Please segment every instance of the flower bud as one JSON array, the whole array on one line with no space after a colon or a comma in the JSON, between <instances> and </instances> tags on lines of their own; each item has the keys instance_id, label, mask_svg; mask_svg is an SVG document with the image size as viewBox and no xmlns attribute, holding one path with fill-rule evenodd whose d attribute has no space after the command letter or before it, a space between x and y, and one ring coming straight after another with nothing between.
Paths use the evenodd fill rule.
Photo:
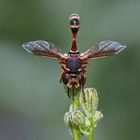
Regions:
<instances>
[{"instance_id":1,"label":"flower bud","mask_svg":"<svg viewBox=\"0 0 140 140\"><path fill-rule=\"evenodd\" d=\"M84 122L84 116L82 112L80 112L82 111L78 109L76 110L71 111L73 112L69 112L69 120L72 125L74 125L78 126L83 124Z\"/></svg>"},{"instance_id":2,"label":"flower bud","mask_svg":"<svg viewBox=\"0 0 140 140\"><path fill-rule=\"evenodd\" d=\"M66 112L64 115L64 124L65 122L66 126L69 126L70 123L69 118L70 114L69 116L69 112Z\"/></svg>"},{"instance_id":3,"label":"flower bud","mask_svg":"<svg viewBox=\"0 0 140 140\"><path fill-rule=\"evenodd\" d=\"M67 126L74 125L78 126L84 124L84 116L80 109L73 109L73 105L70 105L69 112L66 112L64 116L64 121Z\"/></svg>"},{"instance_id":4,"label":"flower bud","mask_svg":"<svg viewBox=\"0 0 140 140\"><path fill-rule=\"evenodd\" d=\"M93 114L93 119L94 127L96 127L98 123L103 117L103 115L100 111L96 111L94 115Z\"/></svg>"},{"instance_id":5,"label":"flower bud","mask_svg":"<svg viewBox=\"0 0 140 140\"><path fill-rule=\"evenodd\" d=\"M89 135L90 131L91 124L91 120L87 117L85 117L85 120L84 125L79 126L79 128L82 134L87 135Z\"/></svg>"},{"instance_id":6,"label":"flower bud","mask_svg":"<svg viewBox=\"0 0 140 140\"><path fill-rule=\"evenodd\" d=\"M98 97L96 89L91 88L87 88L85 89L84 90L84 95L82 92L80 95L80 104L83 109L83 110L88 117L89 115L89 117L93 115L97 109L98 105Z\"/></svg>"},{"instance_id":7,"label":"flower bud","mask_svg":"<svg viewBox=\"0 0 140 140\"><path fill-rule=\"evenodd\" d=\"M85 117L85 125L87 128L91 126L91 122L89 118L87 117Z\"/></svg>"}]
</instances>

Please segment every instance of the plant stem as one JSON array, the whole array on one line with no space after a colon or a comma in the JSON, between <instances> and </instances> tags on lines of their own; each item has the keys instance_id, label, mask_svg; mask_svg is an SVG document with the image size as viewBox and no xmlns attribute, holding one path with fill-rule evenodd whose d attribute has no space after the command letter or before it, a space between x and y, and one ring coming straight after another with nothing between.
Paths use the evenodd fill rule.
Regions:
<instances>
[{"instance_id":1,"label":"plant stem","mask_svg":"<svg viewBox=\"0 0 140 140\"><path fill-rule=\"evenodd\" d=\"M76 127L72 127L73 137L74 140L80 140L79 132L77 128Z\"/></svg>"},{"instance_id":2,"label":"plant stem","mask_svg":"<svg viewBox=\"0 0 140 140\"><path fill-rule=\"evenodd\" d=\"M89 135L87 136L87 140L94 140L94 136L93 138L94 132L93 127L92 127Z\"/></svg>"},{"instance_id":3,"label":"plant stem","mask_svg":"<svg viewBox=\"0 0 140 140\"><path fill-rule=\"evenodd\" d=\"M80 140L79 130L78 127L74 126L72 126L71 129L72 129L73 139L76 140ZM78 98L75 98L73 102L73 109L77 109L79 106Z\"/></svg>"},{"instance_id":4,"label":"plant stem","mask_svg":"<svg viewBox=\"0 0 140 140\"><path fill-rule=\"evenodd\" d=\"M91 118L90 122L91 122L90 131L89 135L87 136L87 140L94 140L94 127L93 120ZM93 114L92 117L90 117L93 118Z\"/></svg>"}]
</instances>

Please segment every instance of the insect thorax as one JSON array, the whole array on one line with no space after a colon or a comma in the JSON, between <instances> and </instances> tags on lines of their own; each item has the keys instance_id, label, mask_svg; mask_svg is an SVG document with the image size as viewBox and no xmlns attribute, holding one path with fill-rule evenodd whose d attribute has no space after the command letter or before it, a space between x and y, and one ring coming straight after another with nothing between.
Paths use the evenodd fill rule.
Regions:
<instances>
[{"instance_id":1,"label":"insect thorax","mask_svg":"<svg viewBox=\"0 0 140 140\"><path fill-rule=\"evenodd\" d=\"M69 58L66 62L66 68L68 68L71 72L75 72L82 67L82 63L81 59L77 58Z\"/></svg>"}]
</instances>

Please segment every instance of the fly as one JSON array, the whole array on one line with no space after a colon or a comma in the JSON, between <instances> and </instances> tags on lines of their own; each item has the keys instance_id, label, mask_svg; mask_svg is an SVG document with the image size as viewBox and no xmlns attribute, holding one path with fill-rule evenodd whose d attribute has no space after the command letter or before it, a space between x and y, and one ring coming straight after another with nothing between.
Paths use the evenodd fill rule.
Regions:
<instances>
[{"instance_id":1,"label":"fly","mask_svg":"<svg viewBox=\"0 0 140 140\"><path fill-rule=\"evenodd\" d=\"M24 43L22 46L26 51L34 55L42 56L44 57L58 60L59 63L61 67L62 73L61 71L60 82L62 82L63 83L67 90L68 97L72 97L74 101L75 90L82 90L83 94L85 94L83 90L85 85L86 79L86 75L85 77L86 72L86 68L89 63L88 60L93 59L101 58L103 57L115 55L119 53L126 48L126 45L124 45L118 42L109 40L100 42L95 44L88 49L84 52L83 53L79 53L78 48L77 50L76 38L78 31L80 27L80 16L77 14L73 14L69 16L69 21L70 27L72 34L72 44L71 48L68 53L63 53L59 51L58 50L55 45L46 41L40 40Z\"/></svg>"}]
</instances>

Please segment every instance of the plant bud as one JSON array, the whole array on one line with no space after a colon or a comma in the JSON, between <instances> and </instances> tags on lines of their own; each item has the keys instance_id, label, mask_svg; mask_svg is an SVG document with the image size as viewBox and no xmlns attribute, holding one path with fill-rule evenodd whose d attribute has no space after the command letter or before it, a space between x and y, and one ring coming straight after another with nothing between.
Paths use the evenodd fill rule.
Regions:
<instances>
[{"instance_id":1,"label":"plant bud","mask_svg":"<svg viewBox=\"0 0 140 140\"><path fill-rule=\"evenodd\" d=\"M66 112L64 115L64 124L65 122L66 126L69 126L70 123L69 118L70 114L69 116L69 112Z\"/></svg>"},{"instance_id":2,"label":"plant bud","mask_svg":"<svg viewBox=\"0 0 140 140\"><path fill-rule=\"evenodd\" d=\"M96 111L93 117L94 127L96 127L99 122L103 117L103 115L100 111Z\"/></svg>"},{"instance_id":3,"label":"plant bud","mask_svg":"<svg viewBox=\"0 0 140 140\"><path fill-rule=\"evenodd\" d=\"M73 112L69 112L69 120L72 125L74 125L78 126L83 124L84 122L84 116L82 112L80 112L82 111L78 109L76 110L71 111Z\"/></svg>"},{"instance_id":4,"label":"plant bud","mask_svg":"<svg viewBox=\"0 0 140 140\"><path fill-rule=\"evenodd\" d=\"M98 105L98 97L96 89L90 88L86 88L84 91L84 96L82 92L80 95L80 104L82 108L86 115L90 117L91 116L94 114L97 109Z\"/></svg>"}]
</instances>

